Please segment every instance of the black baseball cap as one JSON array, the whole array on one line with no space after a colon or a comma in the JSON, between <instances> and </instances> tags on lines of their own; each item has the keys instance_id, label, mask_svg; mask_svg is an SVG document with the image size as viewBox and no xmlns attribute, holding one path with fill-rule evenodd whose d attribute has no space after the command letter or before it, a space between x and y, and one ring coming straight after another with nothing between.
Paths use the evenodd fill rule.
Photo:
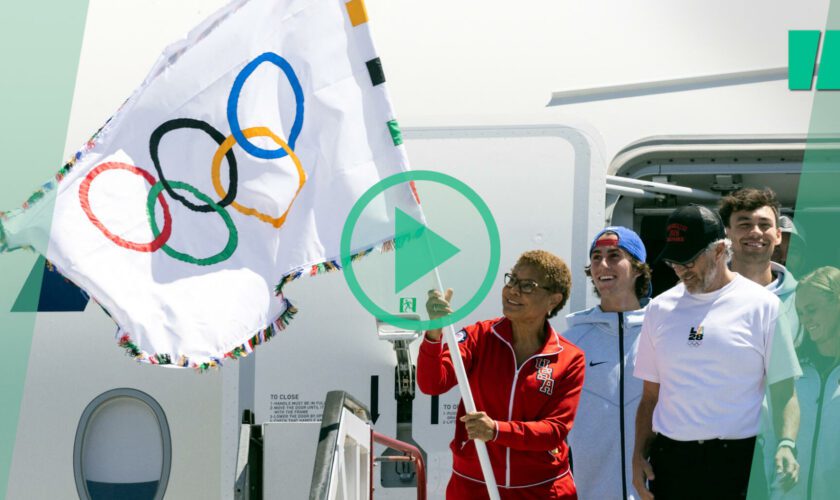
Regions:
<instances>
[{"instance_id":1,"label":"black baseball cap","mask_svg":"<svg viewBox=\"0 0 840 500\"><path fill-rule=\"evenodd\" d=\"M666 246L656 259L673 262L679 264L684 264L692 261L712 242L725 238L724 226L718 212L702 206L693 204L676 209L669 217L666 224Z\"/></svg>"}]
</instances>

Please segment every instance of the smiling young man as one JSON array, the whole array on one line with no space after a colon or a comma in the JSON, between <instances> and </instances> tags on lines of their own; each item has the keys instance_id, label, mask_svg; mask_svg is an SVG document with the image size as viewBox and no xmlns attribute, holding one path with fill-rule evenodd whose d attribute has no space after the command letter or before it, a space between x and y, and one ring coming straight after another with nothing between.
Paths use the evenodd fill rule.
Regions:
<instances>
[{"instance_id":1,"label":"smiling young man","mask_svg":"<svg viewBox=\"0 0 840 500\"><path fill-rule=\"evenodd\" d=\"M590 246L590 265L584 270L591 279L600 301L600 305L566 316L569 329L562 335L584 351L588 364L578 410L577 422L569 437L573 461L573 472L580 497L584 499L639 498L632 484L632 452L634 440L634 420L637 406L642 393L642 381L631 376L638 346L638 340L644 316L643 304L647 302L651 273L646 262L646 250L639 236L627 227L606 227L595 236Z\"/></svg>"},{"instance_id":2,"label":"smiling young man","mask_svg":"<svg viewBox=\"0 0 840 500\"><path fill-rule=\"evenodd\" d=\"M780 215L780 205L774 192L768 188L761 190L753 188L746 188L734 192L722 199L719 206L719 212L726 228L726 234L732 242L732 257L730 269L757 283L777 295L782 302L780 316L789 324L789 330L794 337L794 342L797 346L800 335L798 316L795 311L795 293L797 282L784 265L771 261L775 248L782 244L782 231L779 225Z\"/></svg>"},{"instance_id":3,"label":"smiling young man","mask_svg":"<svg viewBox=\"0 0 840 500\"><path fill-rule=\"evenodd\" d=\"M705 207L691 205L674 210L666 225L666 246L658 258L670 265L680 280L679 284L652 300L647 309L641 332L634 375L644 380L642 398L638 406L633 464L634 485L644 499L668 500L673 499L746 498L766 384L770 385L783 434L788 442L795 439L799 421L798 406L792 380L801 374L789 336L776 334L779 300L765 288L730 270L727 264L730 243L725 237L724 226L717 213ZM781 479L795 481L798 467L792 448L778 447L775 458Z\"/></svg>"},{"instance_id":4,"label":"smiling young man","mask_svg":"<svg viewBox=\"0 0 840 500\"><path fill-rule=\"evenodd\" d=\"M781 226L780 205L772 189L743 188L726 196L719 202L719 212L726 228L726 234L732 242L732 255L730 269L766 288L780 299L779 322L785 323L784 332L792 338L793 345L799 345L802 335L795 307L795 294L797 282L785 266L771 259L784 241ZM766 476L772 479L775 467L774 458L776 449L781 443L796 449L795 442L782 442L778 435L782 431L780 421L772 422L771 412L765 399L762 409L762 425L761 432Z\"/></svg>"}]
</instances>

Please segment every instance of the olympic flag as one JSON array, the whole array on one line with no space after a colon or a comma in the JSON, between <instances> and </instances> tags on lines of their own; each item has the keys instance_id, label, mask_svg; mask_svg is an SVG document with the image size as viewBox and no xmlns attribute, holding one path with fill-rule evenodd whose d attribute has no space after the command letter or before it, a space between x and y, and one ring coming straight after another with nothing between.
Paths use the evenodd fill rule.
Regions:
<instances>
[{"instance_id":1,"label":"olympic flag","mask_svg":"<svg viewBox=\"0 0 840 500\"><path fill-rule=\"evenodd\" d=\"M202 369L247 353L283 328L296 310L282 294L282 285L298 276L339 268L339 243L343 222L357 198L378 180L409 168L385 88L383 72L372 43L363 0L236 0L194 29L186 38L167 48L140 87L59 173L19 209L0 214L0 251L32 246L102 306L118 324L118 343L137 359L149 363ZM395 235L386 210L368 214L368 240L357 252L388 243ZM401 207L418 207L407 187L394 195Z\"/></svg>"}]
</instances>

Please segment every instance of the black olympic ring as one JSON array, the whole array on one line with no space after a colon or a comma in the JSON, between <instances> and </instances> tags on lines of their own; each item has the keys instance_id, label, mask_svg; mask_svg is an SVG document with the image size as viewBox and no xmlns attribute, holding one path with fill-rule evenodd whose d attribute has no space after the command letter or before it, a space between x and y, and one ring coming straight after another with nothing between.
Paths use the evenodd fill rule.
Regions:
<instances>
[{"instance_id":1,"label":"black olympic ring","mask_svg":"<svg viewBox=\"0 0 840 500\"><path fill-rule=\"evenodd\" d=\"M225 142L226 138L223 134L206 122L200 120L187 118L180 118L167 121L157 127L151 135L149 143L150 154L160 182L168 194L174 199L180 202L189 209L198 212L213 212L217 210L208 204L196 205L174 190L165 177L159 161L158 150L162 137L168 132L182 128L198 129L205 132L221 146ZM229 181L230 185L227 194L218 202L219 206L225 207L229 205L235 200L237 192L238 172L236 161L233 150L229 149L225 154L229 168Z\"/></svg>"}]
</instances>

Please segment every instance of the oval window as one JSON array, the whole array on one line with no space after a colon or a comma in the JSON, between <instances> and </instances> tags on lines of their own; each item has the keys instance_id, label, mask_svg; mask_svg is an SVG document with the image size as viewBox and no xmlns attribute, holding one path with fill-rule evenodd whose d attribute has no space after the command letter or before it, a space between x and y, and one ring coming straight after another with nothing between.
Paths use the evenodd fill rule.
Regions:
<instances>
[{"instance_id":1,"label":"oval window","mask_svg":"<svg viewBox=\"0 0 840 500\"><path fill-rule=\"evenodd\" d=\"M171 458L171 446L168 425L162 409L155 400L143 392L132 389L114 389L95 398L83 412L76 435L74 451L74 465L77 490L80 498L94 500L103 499L150 500L162 498L168 480Z\"/></svg>"}]
</instances>

